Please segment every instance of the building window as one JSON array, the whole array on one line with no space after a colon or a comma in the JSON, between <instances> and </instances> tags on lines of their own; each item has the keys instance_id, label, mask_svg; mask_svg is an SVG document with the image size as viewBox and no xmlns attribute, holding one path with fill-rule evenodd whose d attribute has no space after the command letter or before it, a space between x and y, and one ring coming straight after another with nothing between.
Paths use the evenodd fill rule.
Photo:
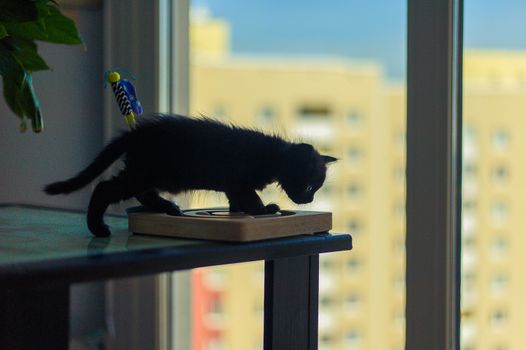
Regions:
<instances>
[{"instance_id":1,"label":"building window","mask_svg":"<svg viewBox=\"0 0 526 350\"><path fill-rule=\"evenodd\" d=\"M394 327L403 329L405 321L405 316L404 311L400 310L394 312L393 319L393 323Z\"/></svg>"},{"instance_id":2,"label":"building window","mask_svg":"<svg viewBox=\"0 0 526 350\"><path fill-rule=\"evenodd\" d=\"M321 256L320 257L320 270L322 270L325 272L330 272L334 270L334 264L335 266L333 259L328 255L323 255Z\"/></svg>"},{"instance_id":3,"label":"building window","mask_svg":"<svg viewBox=\"0 0 526 350\"><path fill-rule=\"evenodd\" d=\"M360 343L362 338L361 335L359 331L355 329L352 329L348 331L345 336L345 341L347 345L347 346L352 347L358 346Z\"/></svg>"},{"instance_id":4,"label":"building window","mask_svg":"<svg viewBox=\"0 0 526 350\"><path fill-rule=\"evenodd\" d=\"M209 314L211 315L215 315L219 316L223 314L223 309L221 300L218 298L212 301L209 306Z\"/></svg>"},{"instance_id":5,"label":"building window","mask_svg":"<svg viewBox=\"0 0 526 350\"><path fill-rule=\"evenodd\" d=\"M400 275L396 277L393 282L394 289L398 292L403 292L405 289L405 285L406 281L405 280L405 276L401 275Z\"/></svg>"},{"instance_id":6,"label":"building window","mask_svg":"<svg viewBox=\"0 0 526 350\"><path fill-rule=\"evenodd\" d=\"M464 213L468 213L472 215L473 215L476 209L477 204L476 203L474 200L465 200L462 205L462 209Z\"/></svg>"},{"instance_id":7,"label":"building window","mask_svg":"<svg viewBox=\"0 0 526 350\"><path fill-rule=\"evenodd\" d=\"M348 224L347 227L351 234L360 234L362 229L361 225L359 221L355 219L351 219Z\"/></svg>"},{"instance_id":8,"label":"building window","mask_svg":"<svg viewBox=\"0 0 526 350\"><path fill-rule=\"evenodd\" d=\"M319 106L304 106L299 108L297 114L297 122L295 129L297 136L315 144L320 148L325 147L329 147L334 142L335 130L334 125L330 122L331 114L332 112L328 106L321 105Z\"/></svg>"},{"instance_id":9,"label":"building window","mask_svg":"<svg viewBox=\"0 0 526 350\"><path fill-rule=\"evenodd\" d=\"M477 145L476 132L474 128L466 124L463 129L463 161L465 164L476 158L477 154Z\"/></svg>"},{"instance_id":10,"label":"building window","mask_svg":"<svg viewBox=\"0 0 526 350\"><path fill-rule=\"evenodd\" d=\"M462 341L461 350L474 350L476 349L473 343L477 340L477 329L475 323L469 320L462 320L463 324L461 330L461 337Z\"/></svg>"},{"instance_id":11,"label":"building window","mask_svg":"<svg viewBox=\"0 0 526 350\"><path fill-rule=\"evenodd\" d=\"M393 249L396 255L397 254L405 254L406 250L405 238L400 238L398 240L397 238L393 244Z\"/></svg>"},{"instance_id":12,"label":"building window","mask_svg":"<svg viewBox=\"0 0 526 350\"><path fill-rule=\"evenodd\" d=\"M406 209L405 203L397 203L394 207L393 212L396 219L398 220L403 219L401 220L405 219Z\"/></svg>"},{"instance_id":13,"label":"building window","mask_svg":"<svg viewBox=\"0 0 526 350\"><path fill-rule=\"evenodd\" d=\"M504 237L494 237L491 244L491 249L490 249L492 257L496 258L500 258L506 255L508 250L508 243L506 238Z\"/></svg>"},{"instance_id":14,"label":"building window","mask_svg":"<svg viewBox=\"0 0 526 350\"><path fill-rule=\"evenodd\" d=\"M477 168L475 164L471 162L464 162L463 169L463 177L466 178L466 177L473 178L476 176L477 172Z\"/></svg>"},{"instance_id":15,"label":"building window","mask_svg":"<svg viewBox=\"0 0 526 350\"><path fill-rule=\"evenodd\" d=\"M214 107L213 111L213 115L210 116L211 118L222 119L226 118L226 113L224 108L222 105L218 105Z\"/></svg>"},{"instance_id":16,"label":"building window","mask_svg":"<svg viewBox=\"0 0 526 350\"><path fill-rule=\"evenodd\" d=\"M331 184L327 183L326 183L321 187L320 192L325 196L331 196L333 191ZM326 153L331 153L329 152L323 152Z\"/></svg>"},{"instance_id":17,"label":"building window","mask_svg":"<svg viewBox=\"0 0 526 350\"><path fill-rule=\"evenodd\" d=\"M363 153L361 149L357 147L351 147L348 152L348 157L349 163L351 166L355 166L359 165L362 160L363 156Z\"/></svg>"},{"instance_id":18,"label":"building window","mask_svg":"<svg viewBox=\"0 0 526 350\"><path fill-rule=\"evenodd\" d=\"M462 249L468 249L468 250L476 248L475 247L476 241L475 237L463 237L462 242Z\"/></svg>"},{"instance_id":19,"label":"building window","mask_svg":"<svg viewBox=\"0 0 526 350\"><path fill-rule=\"evenodd\" d=\"M361 299L359 295L355 293L350 294L347 298L346 296L345 302L346 308L350 313L355 314L360 310L362 303Z\"/></svg>"},{"instance_id":20,"label":"building window","mask_svg":"<svg viewBox=\"0 0 526 350\"><path fill-rule=\"evenodd\" d=\"M269 107L270 106L266 106L264 107L263 107L257 112L256 117L256 121L257 123L262 125L263 126L269 126L273 124L276 119L276 114L273 108Z\"/></svg>"},{"instance_id":21,"label":"building window","mask_svg":"<svg viewBox=\"0 0 526 350\"><path fill-rule=\"evenodd\" d=\"M319 302L320 308L325 309L331 308L335 303L333 298L329 296L321 296Z\"/></svg>"},{"instance_id":22,"label":"building window","mask_svg":"<svg viewBox=\"0 0 526 350\"><path fill-rule=\"evenodd\" d=\"M505 274L503 273L498 273L492 277L490 284L491 291L495 294L502 294L506 289L508 285L508 280Z\"/></svg>"},{"instance_id":23,"label":"building window","mask_svg":"<svg viewBox=\"0 0 526 350\"><path fill-rule=\"evenodd\" d=\"M505 151L509 148L510 138L508 132L504 130L497 130L493 132L492 137L492 143L494 150L501 152Z\"/></svg>"},{"instance_id":24,"label":"building window","mask_svg":"<svg viewBox=\"0 0 526 350\"><path fill-rule=\"evenodd\" d=\"M219 338L213 338L215 339L211 339L207 344L206 350L224 350L225 348L223 344L223 341Z\"/></svg>"},{"instance_id":25,"label":"building window","mask_svg":"<svg viewBox=\"0 0 526 350\"><path fill-rule=\"evenodd\" d=\"M348 193L350 199L354 201L360 199L362 194L362 188L356 183L351 183L348 187L347 193Z\"/></svg>"},{"instance_id":26,"label":"building window","mask_svg":"<svg viewBox=\"0 0 526 350\"><path fill-rule=\"evenodd\" d=\"M224 320L224 308L220 297L215 297L208 301L207 310L204 320L205 322L205 327L211 329L218 330L222 329L225 325Z\"/></svg>"},{"instance_id":27,"label":"building window","mask_svg":"<svg viewBox=\"0 0 526 350\"><path fill-rule=\"evenodd\" d=\"M500 328L504 327L507 321L508 317L507 313L505 310L501 309L496 309L498 310L493 311L490 316L490 323L492 327L496 328Z\"/></svg>"},{"instance_id":28,"label":"building window","mask_svg":"<svg viewBox=\"0 0 526 350\"><path fill-rule=\"evenodd\" d=\"M219 290L224 289L226 276L225 275L225 271L221 269L215 268L211 268L209 269L203 270L203 281L208 289L213 290Z\"/></svg>"},{"instance_id":29,"label":"building window","mask_svg":"<svg viewBox=\"0 0 526 350\"><path fill-rule=\"evenodd\" d=\"M298 114L299 118L307 121L311 120L317 120L326 121L330 117L332 113L330 108L326 105L306 105L308 106L303 106L298 109Z\"/></svg>"},{"instance_id":30,"label":"building window","mask_svg":"<svg viewBox=\"0 0 526 350\"><path fill-rule=\"evenodd\" d=\"M346 118L348 125L355 129L361 127L362 123L363 123L361 114L356 110L352 110L347 114Z\"/></svg>"},{"instance_id":31,"label":"building window","mask_svg":"<svg viewBox=\"0 0 526 350\"><path fill-rule=\"evenodd\" d=\"M492 220L494 224L500 225L505 223L508 217L509 211L508 205L505 203L501 201L492 204L491 210L491 214Z\"/></svg>"},{"instance_id":32,"label":"building window","mask_svg":"<svg viewBox=\"0 0 526 350\"><path fill-rule=\"evenodd\" d=\"M357 273L361 268L361 264L359 259L357 258L349 258L346 263L347 268L350 273Z\"/></svg>"},{"instance_id":33,"label":"building window","mask_svg":"<svg viewBox=\"0 0 526 350\"><path fill-rule=\"evenodd\" d=\"M395 144L399 147L406 147L406 135L405 131L401 130L399 130L395 132L394 141L395 139Z\"/></svg>"},{"instance_id":34,"label":"building window","mask_svg":"<svg viewBox=\"0 0 526 350\"><path fill-rule=\"evenodd\" d=\"M463 288L466 290L471 290L473 289L475 285L476 279L475 273L472 271L468 271L470 272L464 272L462 275Z\"/></svg>"},{"instance_id":35,"label":"building window","mask_svg":"<svg viewBox=\"0 0 526 350\"><path fill-rule=\"evenodd\" d=\"M492 171L492 177L495 183L502 184L507 182L509 177L509 171L507 166L503 165L499 165L495 167L494 167Z\"/></svg>"},{"instance_id":36,"label":"building window","mask_svg":"<svg viewBox=\"0 0 526 350\"><path fill-rule=\"evenodd\" d=\"M331 349L334 344L334 338L332 335L326 334L324 334L320 336L320 345L325 348L330 349Z\"/></svg>"}]
</instances>

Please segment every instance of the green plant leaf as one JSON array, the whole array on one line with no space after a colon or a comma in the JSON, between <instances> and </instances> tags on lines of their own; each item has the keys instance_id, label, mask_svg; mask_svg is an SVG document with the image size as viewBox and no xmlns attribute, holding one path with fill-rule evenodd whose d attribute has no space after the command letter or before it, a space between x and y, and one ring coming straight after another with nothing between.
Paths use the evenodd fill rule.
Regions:
<instances>
[{"instance_id":1,"label":"green plant leaf","mask_svg":"<svg viewBox=\"0 0 526 350\"><path fill-rule=\"evenodd\" d=\"M13 112L21 118L21 131L25 131L27 118L31 120L33 131L40 132L43 128L43 124L41 107L33 85L31 72L50 69L45 61L38 53L34 39L54 43L74 45L83 43L79 35L74 22L70 19L62 15L56 2L52 0L0 0L0 73L2 77L4 97Z\"/></svg>"},{"instance_id":2,"label":"green plant leaf","mask_svg":"<svg viewBox=\"0 0 526 350\"><path fill-rule=\"evenodd\" d=\"M35 132L39 132L43 129L42 114L40 104L33 87L32 80L32 76L30 72L23 69L22 63L13 55L13 51L9 50L5 45L0 43L0 75L2 75L4 95L6 101L14 113L24 120L24 116L32 120L32 127Z\"/></svg>"},{"instance_id":3,"label":"green plant leaf","mask_svg":"<svg viewBox=\"0 0 526 350\"><path fill-rule=\"evenodd\" d=\"M13 54L23 66L25 70L33 71L46 70L50 69L42 57L38 54L37 49L37 45L32 41L27 39L10 37L9 40L10 45L13 47Z\"/></svg>"},{"instance_id":4,"label":"green plant leaf","mask_svg":"<svg viewBox=\"0 0 526 350\"><path fill-rule=\"evenodd\" d=\"M32 0L18 0L14 1L4 0L0 0L0 21L5 22L26 22L33 21L37 20L38 16L38 11L36 2Z\"/></svg>"},{"instance_id":5,"label":"green plant leaf","mask_svg":"<svg viewBox=\"0 0 526 350\"><path fill-rule=\"evenodd\" d=\"M4 25L1 22L0 24L0 39L1 39L5 38L8 34L6 29Z\"/></svg>"},{"instance_id":6,"label":"green plant leaf","mask_svg":"<svg viewBox=\"0 0 526 350\"><path fill-rule=\"evenodd\" d=\"M41 21L31 21L33 22L9 23L4 23L5 27L7 31L10 36L24 38L30 40L39 40L46 41L47 35L45 30L45 26L39 23Z\"/></svg>"},{"instance_id":7,"label":"green plant leaf","mask_svg":"<svg viewBox=\"0 0 526 350\"><path fill-rule=\"evenodd\" d=\"M49 12L49 14L38 21L18 23L5 23L8 33L13 36L16 36L32 40L37 40L55 43L72 45L81 44L82 41L78 33L74 22L60 13L59 9L52 5L47 5Z\"/></svg>"},{"instance_id":8,"label":"green plant leaf","mask_svg":"<svg viewBox=\"0 0 526 350\"><path fill-rule=\"evenodd\" d=\"M0 43L0 75L2 75L4 96L6 101L14 113L22 118L24 115L24 111L21 105L21 96L24 77L24 71L21 63L17 61L10 50L2 43Z\"/></svg>"},{"instance_id":9,"label":"green plant leaf","mask_svg":"<svg viewBox=\"0 0 526 350\"><path fill-rule=\"evenodd\" d=\"M76 28L74 21L64 16L60 13L59 9L54 6L50 5L48 7L50 11L49 15L44 18L45 22L47 35L48 37L47 41L55 43L74 45L83 43L81 39Z\"/></svg>"}]
</instances>

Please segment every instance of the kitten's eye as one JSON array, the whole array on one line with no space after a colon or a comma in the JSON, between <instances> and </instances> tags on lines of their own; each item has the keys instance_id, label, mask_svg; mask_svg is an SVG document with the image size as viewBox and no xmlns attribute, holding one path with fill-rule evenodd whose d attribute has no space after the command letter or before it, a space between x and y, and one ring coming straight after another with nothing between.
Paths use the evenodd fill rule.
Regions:
<instances>
[{"instance_id":1,"label":"kitten's eye","mask_svg":"<svg viewBox=\"0 0 526 350\"><path fill-rule=\"evenodd\" d=\"M309 186L306 188L306 192L311 192L313 190L313 186Z\"/></svg>"}]
</instances>

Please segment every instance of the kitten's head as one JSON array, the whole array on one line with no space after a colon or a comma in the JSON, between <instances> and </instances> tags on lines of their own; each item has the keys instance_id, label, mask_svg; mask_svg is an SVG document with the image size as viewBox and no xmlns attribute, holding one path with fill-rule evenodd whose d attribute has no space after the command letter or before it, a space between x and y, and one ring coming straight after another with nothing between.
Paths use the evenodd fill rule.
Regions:
<instances>
[{"instance_id":1,"label":"kitten's head","mask_svg":"<svg viewBox=\"0 0 526 350\"><path fill-rule=\"evenodd\" d=\"M278 179L281 186L291 200L298 204L304 204L312 202L315 193L324 183L326 175L327 164L338 160L333 157L319 154L312 145L302 143L300 144L293 144L287 153Z\"/></svg>"}]
</instances>

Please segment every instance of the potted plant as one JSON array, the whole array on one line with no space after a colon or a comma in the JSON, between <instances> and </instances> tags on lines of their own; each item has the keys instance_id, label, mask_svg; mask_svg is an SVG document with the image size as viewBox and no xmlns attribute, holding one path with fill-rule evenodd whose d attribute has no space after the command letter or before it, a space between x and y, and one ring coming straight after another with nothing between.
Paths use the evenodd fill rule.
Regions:
<instances>
[{"instance_id":1,"label":"potted plant","mask_svg":"<svg viewBox=\"0 0 526 350\"><path fill-rule=\"evenodd\" d=\"M4 98L12 111L21 119L20 129L23 133L27 128L27 121L30 120L34 132L39 132L43 130L43 124L41 107L32 83L32 73L36 71L49 70L50 68L38 53L36 41L42 41L59 44L76 45L82 43L74 22L62 14L56 2L52 0L2 0L0 4L0 73L2 77Z\"/></svg>"}]
</instances>

